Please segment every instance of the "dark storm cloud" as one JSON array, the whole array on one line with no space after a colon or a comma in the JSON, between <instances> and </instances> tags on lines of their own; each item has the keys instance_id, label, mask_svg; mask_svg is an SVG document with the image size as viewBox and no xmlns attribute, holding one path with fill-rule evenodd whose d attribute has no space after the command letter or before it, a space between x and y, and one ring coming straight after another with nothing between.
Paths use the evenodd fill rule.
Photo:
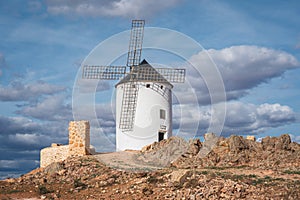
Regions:
<instances>
[{"instance_id":1,"label":"dark storm cloud","mask_svg":"<svg viewBox=\"0 0 300 200\"><path fill-rule=\"evenodd\" d=\"M0 147L0 151L6 153L1 156L2 161L3 160L9 160L13 158L14 159L20 159L20 160L25 158L29 160L36 160L38 157L39 159L40 151L36 149L37 150L28 150L16 151L11 149L7 149Z\"/></svg>"},{"instance_id":2,"label":"dark storm cloud","mask_svg":"<svg viewBox=\"0 0 300 200\"><path fill-rule=\"evenodd\" d=\"M68 135L67 128L67 122L59 122L43 123L34 121L28 118L22 117L8 117L0 116L0 144L1 148L11 149L18 150L36 150L42 147L47 146L53 142L61 142L65 141Z\"/></svg>"},{"instance_id":3,"label":"dark storm cloud","mask_svg":"<svg viewBox=\"0 0 300 200\"><path fill-rule=\"evenodd\" d=\"M67 127L68 125L66 121L47 122L42 122L34 121L28 118L22 117L8 117L0 116L0 151L5 153L0 154L0 170L2 173L0 173L0 179L10 176L17 176L39 166L39 153L40 149L48 146L52 143L67 143L68 139L68 132ZM4 173L5 169L8 173Z\"/></svg>"},{"instance_id":4,"label":"dark storm cloud","mask_svg":"<svg viewBox=\"0 0 300 200\"><path fill-rule=\"evenodd\" d=\"M31 120L21 117L8 117L0 116L0 130L1 136L6 135L14 134L20 132L33 133L41 130L41 126Z\"/></svg>"}]
</instances>

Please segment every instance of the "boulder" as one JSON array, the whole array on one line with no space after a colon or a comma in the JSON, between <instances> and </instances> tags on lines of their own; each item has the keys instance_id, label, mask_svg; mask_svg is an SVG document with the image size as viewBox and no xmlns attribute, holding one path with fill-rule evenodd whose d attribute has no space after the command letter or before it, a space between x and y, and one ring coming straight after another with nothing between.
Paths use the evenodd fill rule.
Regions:
<instances>
[{"instance_id":1,"label":"boulder","mask_svg":"<svg viewBox=\"0 0 300 200\"><path fill-rule=\"evenodd\" d=\"M187 154L196 155L197 155L200 150L202 146L202 144L199 139L192 139L194 140L190 140L188 145Z\"/></svg>"},{"instance_id":2,"label":"boulder","mask_svg":"<svg viewBox=\"0 0 300 200\"><path fill-rule=\"evenodd\" d=\"M275 150L290 150L291 139L289 135L288 134L284 134L282 135L278 138L276 143L275 146Z\"/></svg>"},{"instance_id":3,"label":"boulder","mask_svg":"<svg viewBox=\"0 0 300 200\"><path fill-rule=\"evenodd\" d=\"M211 151L217 144L218 140L218 136L216 134L212 133L208 133L204 134L204 136L205 142L204 140L202 147L197 155L198 157L202 158L206 156L210 151L211 153Z\"/></svg>"},{"instance_id":4,"label":"boulder","mask_svg":"<svg viewBox=\"0 0 300 200\"><path fill-rule=\"evenodd\" d=\"M46 167L45 166L44 172L50 175L55 174L53 173L57 173L64 168L62 164L58 162L54 162L50 164Z\"/></svg>"},{"instance_id":5,"label":"boulder","mask_svg":"<svg viewBox=\"0 0 300 200\"><path fill-rule=\"evenodd\" d=\"M291 139L289 135L288 134L284 134L279 137L272 137L268 136L262 139L262 142L261 142L263 150L271 151L274 150L289 150L291 149L290 145L291 143Z\"/></svg>"},{"instance_id":6,"label":"boulder","mask_svg":"<svg viewBox=\"0 0 300 200\"><path fill-rule=\"evenodd\" d=\"M242 136L232 135L229 139L229 147L231 152L234 153L239 153L244 150L247 149L249 149L249 146L247 142Z\"/></svg>"}]
</instances>

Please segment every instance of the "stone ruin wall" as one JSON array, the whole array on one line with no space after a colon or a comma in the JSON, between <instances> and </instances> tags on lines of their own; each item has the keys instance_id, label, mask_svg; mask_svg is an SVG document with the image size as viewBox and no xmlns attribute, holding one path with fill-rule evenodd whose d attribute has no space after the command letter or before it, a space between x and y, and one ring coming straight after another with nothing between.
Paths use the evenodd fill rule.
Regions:
<instances>
[{"instance_id":1,"label":"stone ruin wall","mask_svg":"<svg viewBox=\"0 0 300 200\"><path fill-rule=\"evenodd\" d=\"M69 156L72 156L85 155L89 154L90 142L90 129L89 122L87 121L71 121L69 124Z\"/></svg>"},{"instance_id":2,"label":"stone ruin wall","mask_svg":"<svg viewBox=\"0 0 300 200\"><path fill-rule=\"evenodd\" d=\"M53 162L56 162L64 160L68 157L68 153L69 149L68 145L54 146L56 144L52 144L52 146L50 147L45 148L40 151L40 167L45 167Z\"/></svg>"},{"instance_id":3,"label":"stone ruin wall","mask_svg":"<svg viewBox=\"0 0 300 200\"><path fill-rule=\"evenodd\" d=\"M71 121L69 124L69 144L67 145L52 144L51 147L49 147L45 148L40 151L40 167L45 167L50 164L54 162L57 162L62 161L71 156L81 156L90 154L90 126L88 121Z\"/></svg>"}]
</instances>

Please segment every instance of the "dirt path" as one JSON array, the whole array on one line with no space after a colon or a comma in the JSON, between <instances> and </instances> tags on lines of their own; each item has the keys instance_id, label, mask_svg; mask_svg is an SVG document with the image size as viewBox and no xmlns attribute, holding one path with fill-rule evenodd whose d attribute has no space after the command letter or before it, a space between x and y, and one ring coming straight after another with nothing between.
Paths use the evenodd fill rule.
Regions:
<instances>
[{"instance_id":1,"label":"dirt path","mask_svg":"<svg viewBox=\"0 0 300 200\"><path fill-rule=\"evenodd\" d=\"M160 169L162 168L148 163L140 159L137 159L138 155L138 151L124 151L122 152L103 153L95 155L95 158L109 166L113 168L122 170L131 171L150 171ZM221 169L211 169L203 168L197 170L202 171L210 171L226 173L238 175L255 175L261 178L268 176L275 178L279 178L295 180L300 180L300 175L296 174L287 174L282 171L267 170L257 169L233 168L225 169L219 170Z\"/></svg>"},{"instance_id":2,"label":"dirt path","mask_svg":"<svg viewBox=\"0 0 300 200\"><path fill-rule=\"evenodd\" d=\"M101 162L105 163L107 166L118 169L129 171L148 171L160 169L160 167L154 166L144 162L136 159L137 155L137 151L124 151L120 152L104 153L94 155L96 159L97 159Z\"/></svg>"}]
</instances>

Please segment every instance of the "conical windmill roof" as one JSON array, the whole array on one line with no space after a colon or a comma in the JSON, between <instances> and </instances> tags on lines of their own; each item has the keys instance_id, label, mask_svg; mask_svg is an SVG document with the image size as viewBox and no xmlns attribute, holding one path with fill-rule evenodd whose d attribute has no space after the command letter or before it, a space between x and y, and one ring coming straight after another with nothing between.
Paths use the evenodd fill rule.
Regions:
<instances>
[{"instance_id":1,"label":"conical windmill roof","mask_svg":"<svg viewBox=\"0 0 300 200\"><path fill-rule=\"evenodd\" d=\"M116 87L120 84L126 83L132 81L132 79L139 82L156 82L161 83L168 84L173 87L173 85L158 72L156 71L154 67L153 67L144 59L140 64L140 65L133 68L133 70L117 83L115 86ZM134 75L135 77L135 78L133 77Z\"/></svg>"}]
</instances>

